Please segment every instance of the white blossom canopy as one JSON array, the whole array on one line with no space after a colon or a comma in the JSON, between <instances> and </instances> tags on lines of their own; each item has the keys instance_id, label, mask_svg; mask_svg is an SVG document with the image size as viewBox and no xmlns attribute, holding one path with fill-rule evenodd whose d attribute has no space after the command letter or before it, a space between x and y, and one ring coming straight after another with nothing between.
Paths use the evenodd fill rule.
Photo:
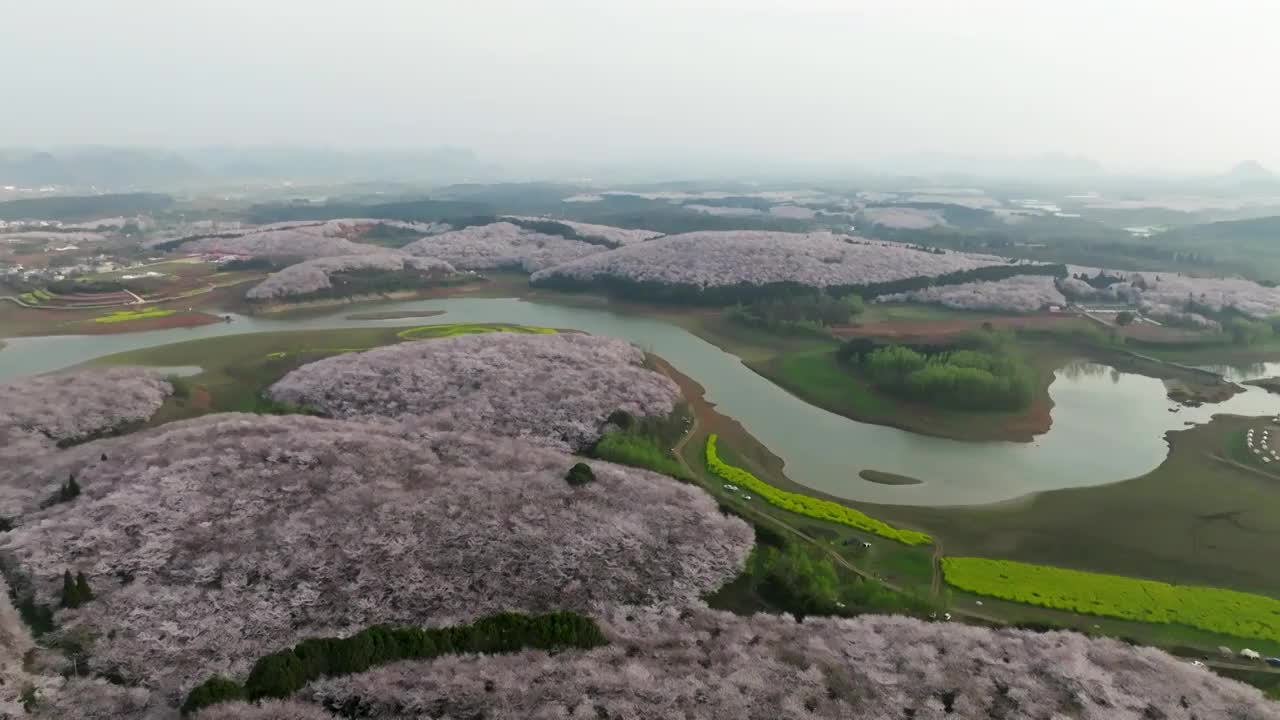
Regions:
<instances>
[{"instance_id":1,"label":"white blossom canopy","mask_svg":"<svg viewBox=\"0 0 1280 720\"><path fill-rule=\"evenodd\" d=\"M135 367L115 367L100 369L77 370L24 378L0 386L0 464L27 462L56 451L59 445L78 441L131 424L147 420L158 410L172 390L170 384L153 371ZM66 477L37 479L27 486L0 482L0 517L15 517L48 497Z\"/></svg>"},{"instance_id":2,"label":"white blossom canopy","mask_svg":"<svg viewBox=\"0 0 1280 720\"><path fill-rule=\"evenodd\" d=\"M508 222L498 222L480 226L473 226L428 237L405 246L402 250L409 253L439 258L460 269L481 270L515 268L530 272L550 267L605 250L602 246L581 241L532 231Z\"/></svg>"},{"instance_id":3,"label":"white blossom canopy","mask_svg":"<svg viewBox=\"0 0 1280 720\"><path fill-rule=\"evenodd\" d=\"M702 609L674 610L620 609L602 615L610 645L592 651L455 657L398 663L356 675L319 680L299 693L290 711L310 720L307 708L343 706L367 717L387 719L484 717L494 720L609 718L686 718L716 720L806 720L859 718L934 720L965 719L1078 718L1084 720L1146 720L1150 718L1274 720L1280 711L1256 690L1152 649L1065 632L1000 631L949 623L931 623L899 617L865 616L850 620L810 619L800 624L785 616L758 615L748 618ZM196 720L255 720L264 716L240 704L204 711Z\"/></svg>"},{"instance_id":4,"label":"white blossom canopy","mask_svg":"<svg viewBox=\"0 0 1280 720\"><path fill-rule=\"evenodd\" d=\"M724 514L703 490L651 472L590 460L597 480L582 487L570 487L564 476L581 458L507 438L448 433L409 439L382 427L307 416L212 415L68 449L32 464L0 470L0 479L78 475L81 496L22 516L13 530L0 534L0 550L32 577L41 600L55 604L63 571L85 572L96 596L92 603L58 613L63 627L85 627L96 637L91 663L95 671L113 671L173 698L216 672L242 678L255 658L313 635L342 635L373 624L428 625L462 622L497 611L591 610L616 603L688 604L737 575L754 540L750 527Z\"/></svg>"},{"instance_id":5,"label":"white blossom canopy","mask_svg":"<svg viewBox=\"0 0 1280 720\"><path fill-rule=\"evenodd\" d=\"M246 296L251 299L269 299L309 294L332 287L331 275L345 271L364 270L398 271L408 268L424 272L453 273L455 269L446 262L433 258L386 251L377 253L318 258L291 265L275 273L248 291Z\"/></svg>"},{"instance_id":6,"label":"white blossom canopy","mask_svg":"<svg viewBox=\"0 0 1280 720\"><path fill-rule=\"evenodd\" d=\"M268 389L268 395L277 400L313 408L331 417L381 422L394 421L416 434L445 430L473 431L520 437L576 451L594 443L600 436L610 414L619 408L636 416L669 415L680 396L679 388L666 376L643 367L643 352L622 340L577 334L488 333L406 343L323 359L294 370Z\"/></svg>"},{"instance_id":7,"label":"white blossom canopy","mask_svg":"<svg viewBox=\"0 0 1280 720\"><path fill-rule=\"evenodd\" d=\"M956 252L936 254L896 243L876 242L824 232L802 234L764 231L707 231L668 236L588 256L532 274L531 281L557 277L588 281L603 277L616 277L638 282L656 282L705 288L741 284L763 285L780 282L793 282L816 287L877 283L923 276L931 276L1008 263L1002 258Z\"/></svg>"},{"instance_id":8,"label":"white blossom canopy","mask_svg":"<svg viewBox=\"0 0 1280 720\"><path fill-rule=\"evenodd\" d=\"M1016 312L1033 312L1041 309L1046 305L1065 305L1066 299L1055 283L1056 278L1043 275L1024 275L993 281L981 281L952 285L935 286L905 293L882 296L881 301L904 301L937 304L956 309L973 310L990 310Z\"/></svg>"}]
</instances>

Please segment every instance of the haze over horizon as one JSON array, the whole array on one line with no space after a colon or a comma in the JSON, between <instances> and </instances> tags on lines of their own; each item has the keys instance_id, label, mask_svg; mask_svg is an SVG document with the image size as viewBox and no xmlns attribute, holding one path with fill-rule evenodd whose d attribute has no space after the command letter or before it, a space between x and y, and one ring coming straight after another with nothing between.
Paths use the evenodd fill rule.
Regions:
<instances>
[{"instance_id":1,"label":"haze over horizon","mask_svg":"<svg viewBox=\"0 0 1280 720\"><path fill-rule=\"evenodd\" d=\"M1268 34L1280 19L1280 5L1231 0L1192 8L1152 2L1110 3L925 2L877 3L801 0L785 4L759 0L633 3L550 0L537 4L490 0L453 4L382 0L360 3L235 0L199 7L149 0L50 0L7 7L0 35L1 90L11 111L0 115L0 146L87 144L165 146L304 144L356 148L470 147L486 161L540 164L698 163L737 167L754 161L795 165L873 165L887 157L938 153L967 157L1032 157L1053 153L1091 158L1113 172L1220 173L1246 159L1280 169L1280 149L1270 129L1280 124L1280 97L1269 90L1280 56Z\"/></svg>"}]
</instances>

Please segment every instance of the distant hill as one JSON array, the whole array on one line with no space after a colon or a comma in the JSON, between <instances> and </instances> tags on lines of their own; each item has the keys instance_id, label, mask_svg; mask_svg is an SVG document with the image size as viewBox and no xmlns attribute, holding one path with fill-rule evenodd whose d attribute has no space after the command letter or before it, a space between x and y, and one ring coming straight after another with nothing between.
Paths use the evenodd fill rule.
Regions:
<instances>
[{"instance_id":1,"label":"distant hill","mask_svg":"<svg viewBox=\"0 0 1280 720\"><path fill-rule=\"evenodd\" d=\"M134 148L86 147L52 151L8 150L0 149L0 184L31 187L52 185L120 187L158 184L188 179L199 175L201 171L178 154L166 151Z\"/></svg>"},{"instance_id":2,"label":"distant hill","mask_svg":"<svg viewBox=\"0 0 1280 720\"><path fill-rule=\"evenodd\" d=\"M1280 215L1241 220L1223 221L1179 227L1149 238L1149 242L1173 252L1191 254L1210 261L1209 267L1219 273L1237 273L1254 280L1272 282L1280 281Z\"/></svg>"},{"instance_id":3,"label":"distant hill","mask_svg":"<svg viewBox=\"0 0 1280 720\"><path fill-rule=\"evenodd\" d=\"M174 205L174 199L168 195L149 193L129 193L86 196L65 196L19 199L0 203L0 220L48 220L77 221L114 216L127 216L162 211Z\"/></svg>"},{"instance_id":4,"label":"distant hill","mask_svg":"<svg viewBox=\"0 0 1280 720\"><path fill-rule=\"evenodd\" d=\"M1275 185L1280 186L1280 176L1255 161L1250 160L1239 163L1219 177L1220 179L1232 184L1243 185Z\"/></svg>"},{"instance_id":5,"label":"distant hill","mask_svg":"<svg viewBox=\"0 0 1280 720\"><path fill-rule=\"evenodd\" d=\"M1157 241L1170 241L1199 240L1207 242L1242 241L1250 241L1255 240L1273 242L1280 250L1280 216L1269 216L1257 218L1216 222L1179 227L1156 236Z\"/></svg>"},{"instance_id":6,"label":"distant hill","mask_svg":"<svg viewBox=\"0 0 1280 720\"><path fill-rule=\"evenodd\" d=\"M250 223L261 224L289 221L320 221L345 218L371 218L417 222L448 221L485 215L490 221L495 210L489 204L463 201L421 199L408 199L390 202L371 204L356 202L337 202L315 203L303 201L284 203L255 204L249 209L246 218Z\"/></svg>"}]
</instances>

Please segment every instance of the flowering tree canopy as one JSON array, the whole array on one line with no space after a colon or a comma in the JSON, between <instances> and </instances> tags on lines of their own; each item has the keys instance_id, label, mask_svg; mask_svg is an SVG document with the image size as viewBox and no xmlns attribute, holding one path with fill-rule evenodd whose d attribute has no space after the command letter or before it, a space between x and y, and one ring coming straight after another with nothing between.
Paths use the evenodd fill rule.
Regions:
<instances>
[{"instance_id":1,"label":"flowering tree canopy","mask_svg":"<svg viewBox=\"0 0 1280 720\"><path fill-rule=\"evenodd\" d=\"M491 333L406 343L332 357L302 366L269 388L268 394L276 400L314 408L330 416L345 419L394 420L416 433L440 430L464 430L530 438L543 443L576 450L592 445L600 436L610 414L619 408L637 416L669 415L679 397L679 389L668 377L643 367L643 352L618 339L576 334Z\"/></svg>"},{"instance_id":2,"label":"flowering tree canopy","mask_svg":"<svg viewBox=\"0 0 1280 720\"><path fill-rule=\"evenodd\" d=\"M19 702L19 693L25 683L30 682L30 677L24 670L23 659L27 652L34 647L34 643L11 602L9 588L3 577L0 577L0 717L19 717L21 713Z\"/></svg>"},{"instance_id":3,"label":"flowering tree canopy","mask_svg":"<svg viewBox=\"0 0 1280 720\"><path fill-rule=\"evenodd\" d=\"M1069 266L1071 275L1081 274L1092 277L1100 272L1120 280L1103 287L1095 287L1072 276L1061 280L1059 286L1068 296L1085 300L1124 301L1139 307L1153 315L1178 316L1195 324L1217 325L1188 308L1189 304L1211 312L1232 309L1255 318L1266 318L1280 313L1280 288L1269 287L1238 277L1219 278L1193 277L1177 273L1154 271L1134 272L1075 266Z\"/></svg>"},{"instance_id":4,"label":"flowering tree canopy","mask_svg":"<svg viewBox=\"0 0 1280 720\"><path fill-rule=\"evenodd\" d=\"M252 256L292 256L309 258L377 253L383 249L373 245L353 242L346 237L357 234L360 228L378 221L362 220L334 220L322 223L302 223L292 222L256 227L241 231L222 233L218 236L196 239L181 245L181 250L188 252L219 253Z\"/></svg>"},{"instance_id":5,"label":"flowering tree canopy","mask_svg":"<svg viewBox=\"0 0 1280 720\"><path fill-rule=\"evenodd\" d=\"M309 294L332 287L330 277L334 273L351 270L372 270L395 271L406 269L413 269L426 273L454 273L453 267L446 262L432 258L385 251L368 254L318 258L291 265L271 275L265 280L249 290L246 296L251 299L269 299Z\"/></svg>"},{"instance_id":6,"label":"flowering tree canopy","mask_svg":"<svg viewBox=\"0 0 1280 720\"><path fill-rule=\"evenodd\" d=\"M931 209L908 207L886 206L882 207L868 207L861 210L859 216L874 224L897 229L924 229L947 224L942 212L936 209Z\"/></svg>"},{"instance_id":7,"label":"flowering tree canopy","mask_svg":"<svg viewBox=\"0 0 1280 720\"><path fill-rule=\"evenodd\" d=\"M646 241L662 235L664 233L642 229L631 229L553 218L530 216L508 216L517 220L534 221L547 221L566 226L580 236L597 240L603 243L614 247Z\"/></svg>"},{"instance_id":8,"label":"flowering tree canopy","mask_svg":"<svg viewBox=\"0 0 1280 720\"><path fill-rule=\"evenodd\" d=\"M401 662L356 675L319 680L300 692L285 717L311 718L305 707L342 707L348 716L396 719L482 716L493 720L597 718L696 718L736 720L880 718L932 720L951 718L1086 718L1096 720L1144 720L1148 718L1197 718L1275 719L1278 711L1256 690L1155 650L1066 632L1040 634L868 615L849 620L809 619L800 624L785 616L742 617L704 609L624 609L604 613L601 624L612 643L599 649L551 654L533 651L510 655L452 656L434 660ZM232 720L264 717L244 705L228 705L197 716L198 720Z\"/></svg>"},{"instance_id":9,"label":"flowering tree canopy","mask_svg":"<svg viewBox=\"0 0 1280 720\"><path fill-rule=\"evenodd\" d=\"M1041 309L1046 305L1062 305L1066 303L1066 299L1055 283L1055 278L1048 276L1023 275L995 281L982 281L953 285L935 286L919 290L880 297L880 301L905 301L938 304L952 308L970 310L991 310L1021 312L1033 312ZM1074 282L1086 285L1081 281L1068 278L1061 282Z\"/></svg>"},{"instance_id":10,"label":"flowering tree canopy","mask_svg":"<svg viewBox=\"0 0 1280 720\"><path fill-rule=\"evenodd\" d=\"M533 282L558 276L584 281L613 276L636 282L655 282L694 286L702 288L740 284L762 285L789 281L815 287L868 284L1008 264L1004 258L955 252L933 253L896 243L876 242L824 232L802 234L764 231L705 231L669 236L592 255L533 274Z\"/></svg>"},{"instance_id":11,"label":"flowering tree canopy","mask_svg":"<svg viewBox=\"0 0 1280 720\"><path fill-rule=\"evenodd\" d=\"M38 600L56 605L64 571L85 573L95 597L90 603L58 611L62 628L83 628L97 637L90 662L93 671L113 673L175 699L212 673L242 678L255 658L314 635L344 635L372 624L447 625L499 611L593 610L614 603L689 604L738 574L753 543L752 529L736 517L724 516L703 490L651 472L592 460L595 482L576 488L565 481L566 471L582 458L508 438L452 433L407 438L389 428L309 417L226 414L173 423L125 437L79 445L31 463L0 469L0 481L32 483L32 478L77 476L82 490L78 497L22 516L12 530L0 534L0 550L32 577Z\"/></svg>"},{"instance_id":12,"label":"flowering tree canopy","mask_svg":"<svg viewBox=\"0 0 1280 720\"><path fill-rule=\"evenodd\" d=\"M31 461L64 445L87 439L150 418L173 390L170 384L153 371L129 367L80 370L23 378L0 386L0 463ZM0 483L0 517L14 517L31 508L50 495L66 477L33 478L29 484Z\"/></svg>"},{"instance_id":13,"label":"flowering tree canopy","mask_svg":"<svg viewBox=\"0 0 1280 720\"><path fill-rule=\"evenodd\" d=\"M474 226L428 237L403 247L405 252L439 258L461 269L483 270L488 269L519 268L529 273L602 251L599 245L529 230L509 222L498 222L480 226Z\"/></svg>"}]
</instances>

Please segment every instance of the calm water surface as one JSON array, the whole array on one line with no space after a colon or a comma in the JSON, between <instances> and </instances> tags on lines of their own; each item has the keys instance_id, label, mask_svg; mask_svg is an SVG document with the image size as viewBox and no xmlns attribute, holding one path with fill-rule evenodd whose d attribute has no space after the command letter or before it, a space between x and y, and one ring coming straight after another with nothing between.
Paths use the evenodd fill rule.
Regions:
<instances>
[{"instance_id":1,"label":"calm water surface","mask_svg":"<svg viewBox=\"0 0 1280 720\"><path fill-rule=\"evenodd\" d=\"M841 497L871 502L922 505L976 504L1006 500L1038 491L1115 482L1143 474L1158 465L1167 454L1164 432L1206 421L1216 413L1258 415L1280 413L1280 397L1253 387L1224 403L1174 411L1160 381L1090 363L1074 363L1060 370L1049 390L1054 403L1052 429L1032 443L967 443L923 436L886 427L855 422L804 403L749 370L738 359L678 327L658 320L614 314L607 311L509 299L459 299L393 302L377 308L386 311L440 309L447 314L428 319L348 320L349 305L328 314L297 318L236 317L232 323L117 335L13 338L0 353L0 381L64 368L112 353L188 340L242 333L328 328L415 325L456 322L507 322L568 328L625 339L660 355L703 386L720 411L740 421L747 430L785 461L787 476L800 483ZM857 473L866 467L925 480L920 486L889 486L863 481ZM1232 375L1265 373L1269 369L1255 367Z\"/></svg>"}]
</instances>

